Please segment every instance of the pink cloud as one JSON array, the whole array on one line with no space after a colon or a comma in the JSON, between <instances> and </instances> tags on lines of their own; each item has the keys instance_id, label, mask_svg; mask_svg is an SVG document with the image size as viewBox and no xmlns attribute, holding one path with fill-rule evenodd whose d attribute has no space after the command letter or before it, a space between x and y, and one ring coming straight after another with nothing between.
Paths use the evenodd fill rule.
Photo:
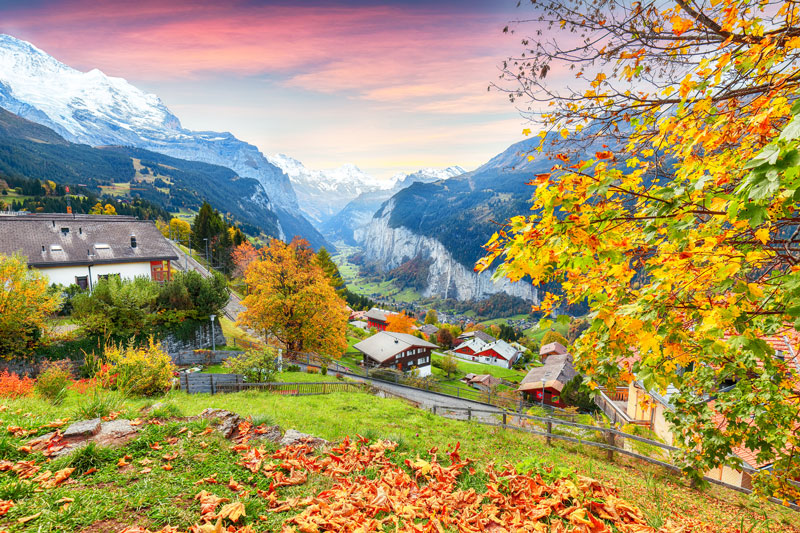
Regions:
<instances>
[{"instance_id":1,"label":"pink cloud","mask_svg":"<svg viewBox=\"0 0 800 533\"><path fill-rule=\"evenodd\" d=\"M27 39L67 63L83 69L98 68L110 74L141 79L201 79L210 74L226 73L238 76L271 76L290 87L319 92L349 91L355 97L391 105L427 105L428 112L454 112L457 103L485 94L487 84L497 78L496 63L516 48L516 40L501 34L504 17L499 15L496 21L486 21L486 14L438 11L433 8L402 9L384 6L362 7L257 6L244 8L230 3L165 2L145 0L121 4L109 1L60 3L58 9L7 10L0 22L0 29Z\"/></svg>"}]
</instances>

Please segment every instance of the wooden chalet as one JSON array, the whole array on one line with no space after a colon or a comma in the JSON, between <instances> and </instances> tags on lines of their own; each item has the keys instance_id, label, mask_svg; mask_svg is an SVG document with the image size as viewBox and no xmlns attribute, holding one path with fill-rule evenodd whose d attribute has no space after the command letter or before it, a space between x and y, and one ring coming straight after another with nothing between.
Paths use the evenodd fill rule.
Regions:
<instances>
[{"instance_id":1,"label":"wooden chalet","mask_svg":"<svg viewBox=\"0 0 800 533\"><path fill-rule=\"evenodd\" d=\"M431 350L436 349L436 345L409 334L382 331L354 345L354 348L363 353L363 364L369 368L389 368L407 372L415 368L419 371L419 375L423 377L431 375Z\"/></svg>"}]
</instances>

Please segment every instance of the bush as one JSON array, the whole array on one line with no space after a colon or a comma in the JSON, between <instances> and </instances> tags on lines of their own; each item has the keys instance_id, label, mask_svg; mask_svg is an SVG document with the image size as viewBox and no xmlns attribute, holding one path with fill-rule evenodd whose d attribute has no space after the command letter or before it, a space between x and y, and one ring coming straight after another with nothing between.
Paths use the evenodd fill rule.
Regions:
<instances>
[{"instance_id":1,"label":"bush","mask_svg":"<svg viewBox=\"0 0 800 533\"><path fill-rule=\"evenodd\" d=\"M53 361L44 363L43 368L37 379L35 389L39 395L51 402L57 404L63 401L67 387L72 384L71 367L69 361Z\"/></svg>"},{"instance_id":2,"label":"bush","mask_svg":"<svg viewBox=\"0 0 800 533\"><path fill-rule=\"evenodd\" d=\"M35 381L27 376L20 377L19 375L4 370L0 375L0 397L9 398L16 398L28 396L32 393L34 389Z\"/></svg>"},{"instance_id":3,"label":"bush","mask_svg":"<svg viewBox=\"0 0 800 533\"><path fill-rule=\"evenodd\" d=\"M247 382L252 383L262 383L272 381L277 371L277 360L276 355L273 350L266 348L249 350L226 360L224 366L235 373L244 375Z\"/></svg>"},{"instance_id":4,"label":"bush","mask_svg":"<svg viewBox=\"0 0 800 533\"><path fill-rule=\"evenodd\" d=\"M318 369L316 367L308 366L306 370L307 373L310 374L316 374L318 373Z\"/></svg>"},{"instance_id":5,"label":"bush","mask_svg":"<svg viewBox=\"0 0 800 533\"><path fill-rule=\"evenodd\" d=\"M104 354L106 359L113 368L113 372L117 374L116 383L116 388L127 394L142 396L151 396L161 394L169 389L176 368L168 354L151 337L146 345L138 347L131 344L125 347L113 344L106 347Z\"/></svg>"},{"instance_id":6,"label":"bush","mask_svg":"<svg viewBox=\"0 0 800 533\"><path fill-rule=\"evenodd\" d=\"M321 375L326 376L328 371L328 367L326 364L322 364L320 370Z\"/></svg>"},{"instance_id":7,"label":"bush","mask_svg":"<svg viewBox=\"0 0 800 533\"><path fill-rule=\"evenodd\" d=\"M286 372L300 372L301 370L300 366L295 364L291 364L291 365L286 366L284 370Z\"/></svg>"}]
</instances>

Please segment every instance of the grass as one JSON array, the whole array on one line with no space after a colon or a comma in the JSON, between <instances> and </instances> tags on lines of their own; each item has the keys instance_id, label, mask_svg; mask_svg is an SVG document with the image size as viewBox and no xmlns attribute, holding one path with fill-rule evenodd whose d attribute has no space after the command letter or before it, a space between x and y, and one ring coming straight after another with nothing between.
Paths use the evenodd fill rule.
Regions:
<instances>
[{"instance_id":1,"label":"grass","mask_svg":"<svg viewBox=\"0 0 800 533\"><path fill-rule=\"evenodd\" d=\"M397 400L383 399L363 393L337 393L323 396L285 397L261 392L249 391L225 395L187 395L176 391L158 399L126 399L122 415L129 418L140 416L139 410L158 401L175 407L168 410L192 417L207 407L227 409L335 441L358 434L395 440L400 444L395 458L398 462L427 456L427 450L435 446L444 452L460 441L462 457L473 458L476 475L459 481L464 488L486 486L483 470L490 462L519 464L531 459L542 465L589 475L620 490L620 496L639 506L653 523L672 518L680 523L687 516L719 525L718 530L738 528L740 524L758 524L756 531L790 531L800 524L800 514L717 486L695 491L684 480L652 466L623 458L612 464L603 459L605 452L575 445L555 443L548 447L541 438L518 432L441 418ZM98 468L91 476L73 475L74 482L38 492L9 472L0 472L0 498L13 499L16 504L0 522L0 527L15 531L78 531L93 527L92 531L120 529L129 524L156 530L168 524L184 530L199 517L199 503L192 498L202 489L235 501L241 498L226 485L230 477L252 489L267 490L269 481L264 476L254 476L237 464L240 458L217 432L198 437L205 425L204 421L166 420L159 425L145 425L138 438L120 450L95 447L71 458L58 459L47 465L39 452L30 457L51 471L72 464L81 469ZM14 425L35 429L60 417L72 416L84 399L72 392L61 406L53 406L36 398L1 401L3 426ZM258 531L280 530L280 522L294 514L268 514L266 498L242 498L248 516L244 520ZM305 485L278 489L280 498L309 495L326 487L325 480L311 476ZM21 453L16 448L26 440L6 436L11 445L0 446L0 459L18 459ZM221 483L195 485L198 481L214 475ZM18 524L19 518L42 513L26 524ZM130 465L120 468L116 463L128 454ZM66 496L75 500L64 509L59 501ZM177 453L176 459L164 460L163 455ZM160 468L168 462L174 468L168 472ZM269 517L265 523L256 519L260 514ZM160 442L161 450L153 450L152 444ZM188 439L184 427L196 435ZM772 521L762 525L765 514ZM174 436L174 445L165 441Z\"/></svg>"},{"instance_id":2,"label":"grass","mask_svg":"<svg viewBox=\"0 0 800 533\"><path fill-rule=\"evenodd\" d=\"M457 358L458 369L456 373L452 375L450 381L458 381L468 373L481 374L487 374L516 383L519 383L524 377L526 372L496 366L482 363L470 362ZM432 367L432 373L438 377L445 377L444 371L435 367ZM444 359L444 355L434 352L432 355L432 361L440 361Z\"/></svg>"},{"instance_id":3,"label":"grass","mask_svg":"<svg viewBox=\"0 0 800 533\"><path fill-rule=\"evenodd\" d=\"M421 293L410 288L401 288L392 280L374 281L370 281L359 275L359 267L349 262L347 258L358 250L343 244L337 244L337 248L339 253L332 257L338 268L349 289L359 294L370 296L376 294L386 298L391 298L398 302L409 303L417 301L421 298Z\"/></svg>"},{"instance_id":4,"label":"grass","mask_svg":"<svg viewBox=\"0 0 800 533\"><path fill-rule=\"evenodd\" d=\"M497 318L483 321L479 322L487 326L494 325L498 325L504 324L512 320L525 320L529 318L529 314L519 314L513 316L502 318Z\"/></svg>"},{"instance_id":5,"label":"grass","mask_svg":"<svg viewBox=\"0 0 800 533\"><path fill-rule=\"evenodd\" d=\"M131 186L130 183L114 183L113 185L105 186L100 186L100 188L104 194L115 196L125 196L130 194L131 190L130 191Z\"/></svg>"},{"instance_id":6,"label":"grass","mask_svg":"<svg viewBox=\"0 0 800 533\"><path fill-rule=\"evenodd\" d=\"M243 340L251 342L259 342L243 330L235 325L230 319L221 315L217 318L220 322L223 332L227 341L227 348L232 348L241 349L241 347L234 344L234 339L239 340Z\"/></svg>"},{"instance_id":7,"label":"grass","mask_svg":"<svg viewBox=\"0 0 800 533\"><path fill-rule=\"evenodd\" d=\"M338 381L335 377L335 373L329 371L326 376L320 373L296 372L290 372L280 372L275 375L274 381L287 383L310 382L333 382ZM230 373L229 369L220 364L209 366L203 369L202 373L210 373L221 374Z\"/></svg>"}]
</instances>

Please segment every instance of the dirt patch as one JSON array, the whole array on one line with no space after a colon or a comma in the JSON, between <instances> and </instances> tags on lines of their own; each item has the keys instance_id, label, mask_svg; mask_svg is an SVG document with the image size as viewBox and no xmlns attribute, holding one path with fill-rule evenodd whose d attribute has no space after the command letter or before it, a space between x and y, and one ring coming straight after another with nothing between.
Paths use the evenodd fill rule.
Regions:
<instances>
[{"instance_id":1,"label":"dirt patch","mask_svg":"<svg viewBox=\"0 0 800 533\"><path fill-rule=\"evenodd\" d=\"M126 517L123 519L109 519L98 521L92 524L87 528L83 529L81 533L115 533L131 526L143 526L150 522L147 517L138 513L132 513L126 512Z\"/></svg>"}]
</instances>

